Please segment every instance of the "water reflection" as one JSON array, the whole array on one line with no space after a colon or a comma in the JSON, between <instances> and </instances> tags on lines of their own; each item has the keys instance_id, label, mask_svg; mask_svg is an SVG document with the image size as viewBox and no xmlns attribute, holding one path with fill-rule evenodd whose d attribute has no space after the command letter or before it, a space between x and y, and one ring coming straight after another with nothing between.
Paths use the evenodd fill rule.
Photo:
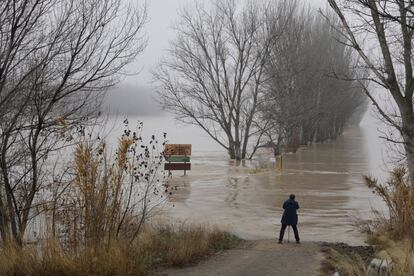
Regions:
<instances>
[{"instance_id":1,"label":"water reflection","mask_svg":"<svg viewBox=\"0 0 414 276\"><path fill-rule=\"evenodd\" d=\"M184 176L181 177L177 176L168 179L168 183L172 188L172 192L167 194L169 202L176 203L176 202L185 203L189 198L191 194L191 183L189 178Z\"/></svg>"}]
</instances>

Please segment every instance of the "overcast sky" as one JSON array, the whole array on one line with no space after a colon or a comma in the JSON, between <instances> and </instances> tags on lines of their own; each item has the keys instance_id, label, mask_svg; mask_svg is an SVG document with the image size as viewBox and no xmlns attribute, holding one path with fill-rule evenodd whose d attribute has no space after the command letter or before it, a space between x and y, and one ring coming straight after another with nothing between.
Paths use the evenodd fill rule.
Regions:
<instances>
[{"instance_id":1,"label":"overcast sky","mask_svg":"<svg viewBox=\"0 0 414 276\"><path fill-rule=\"evenodd\" d=\"M127 77L123 82L130 85L146 86L151 85L151 76L150 71L158 62L168 47L169 40L173 38L175 34L171 29L172 24L177 20L179 9L186 5L191 5L197 1L195 0L147 0L149 21L145 27L145 31L148 38L148 45L144 52L139 57L132 67L142 69L139 75ZM316 8L324 8L327 4L327 0L299 0L306 4L310 4ZM214 1L212 0L204 0L207 1Z\"/></svg>"}]
</instances>

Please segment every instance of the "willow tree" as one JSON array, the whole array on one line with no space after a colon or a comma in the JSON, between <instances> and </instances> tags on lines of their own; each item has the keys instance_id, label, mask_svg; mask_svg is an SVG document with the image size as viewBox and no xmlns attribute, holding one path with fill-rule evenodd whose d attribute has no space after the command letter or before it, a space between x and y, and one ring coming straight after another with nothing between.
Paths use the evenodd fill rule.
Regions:
<instances>
[{"instance_id":1,"label":"willow tree","mask_svg":"<svg viewBox=\"0 0 414 276\"><path fill-rule=\"evenodd\" d=\"M239 159L251 158L261 140L263 133L261 129L255 127L255 122L258 118L258 106L263 99L263 85L265 78L264 71L270 48L289 19L289 12L290 6L283 2L275 6L270 4L262 5L252 2L242 6L233 1L217 1L210 10L198 4L193 8L182 11L175 28L176 36L171 42L168 54L161 62L154 75L160 86L159 97L164 108L175 115L178 120L201 127L210 137L227 150L231 159ZM272 19L268 21L270 13L278 13ZM271 36L268 31L270 27L274 30Z\"/></svg>"}]
</instances>

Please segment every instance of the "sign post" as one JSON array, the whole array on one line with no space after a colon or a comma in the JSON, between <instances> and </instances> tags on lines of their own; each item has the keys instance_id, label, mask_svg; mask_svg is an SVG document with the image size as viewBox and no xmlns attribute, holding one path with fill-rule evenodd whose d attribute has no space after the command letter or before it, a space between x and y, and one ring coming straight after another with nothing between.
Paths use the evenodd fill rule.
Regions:
<instances>
[{"instance_id":1,"label":"sign post","mask_svg":"<svg viewBox=\"0 0 414 276\"><path fill-rule=\"evenodd\" d=\"M278 155L275 159L276 163L276 167L278 171L282 171L283 169L283 155L282 154Z\"/></svg>"},{"instance_id":2,"label":"sign post","mask_svg":"<svg viewBox=\"0 0 414 276\"><path fill-rule=\"evenodd\" d=\"M185 176L187 170L191 170L190 156L191 156L192 144L166 144L164 153L165 159L169 162L164 164L164 170L168 170L170 174L171 170L183 170Z\"/></svg>"}]
</instances>

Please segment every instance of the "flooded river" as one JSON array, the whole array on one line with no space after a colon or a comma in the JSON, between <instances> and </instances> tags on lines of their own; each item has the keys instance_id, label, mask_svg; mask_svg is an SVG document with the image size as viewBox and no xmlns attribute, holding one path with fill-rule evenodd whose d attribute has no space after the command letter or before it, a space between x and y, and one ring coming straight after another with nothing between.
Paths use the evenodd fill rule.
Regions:
<instances>
[{"instance_id":1,"label":"flooded river","mask_svg":"<svg viewBox=\"0 0 414 276\"><path fill-rule=\"evenodd\" d=\"M370 217L372 208L383 208L381 202L364 185L362 175L369 174L385 179L384 156L384 147L377 133L374 120L369 118L364 120L360 127L350 128L337 140L302 148L295 154L284 155L283 171L276 170L271 155L263 152L256 157L254 161L239 165L229 161L225 151L218 146L202 131L192 126L177 125L170 117L148 118L140 118L144 123L144 133L149 134L167 131L170 143L191 143L193 147L193 154L191 158L192 170L184 177L181 172L175 172L171 180L172 184L177 186L177 190L169 198L169 204L166 208L167 215L180 221L213 224L231 231L243 238L250 239L276 238L279 229L283 202L291 192L296 195L301 207L299 211L299 230L303 241L340 241L355 244L362 243L364 238L353 225L356 219Z\"/></svg>"}]
</instances>

